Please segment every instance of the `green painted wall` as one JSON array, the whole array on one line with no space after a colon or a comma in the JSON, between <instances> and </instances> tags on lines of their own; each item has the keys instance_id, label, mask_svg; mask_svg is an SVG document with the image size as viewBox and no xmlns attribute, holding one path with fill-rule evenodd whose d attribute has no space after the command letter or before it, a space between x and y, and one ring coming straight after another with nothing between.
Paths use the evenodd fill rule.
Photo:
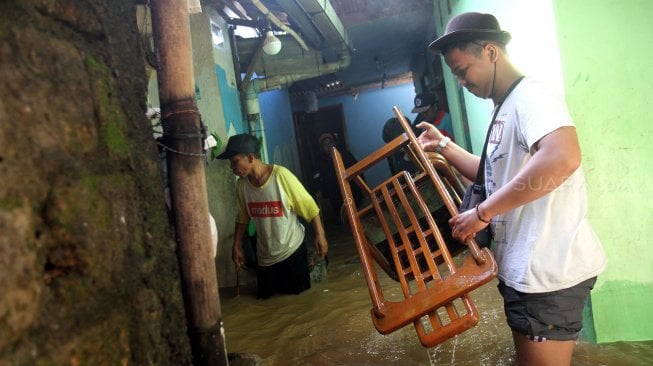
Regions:
<instances>
[{"instance_id":1,"label":"green painted wall","mask_svg":"<svg viewBox=\"0 0 653 366\"><path fill-rule=\"evenodd\" d=\"M653 119L650 89L653 84L653 75L650 71L653 57L653 27L650 22L650 16L653 12L653 2L648 0L611 1L573 0L556 0L554 5L567 98L571 112L578 126L590 199L590 219L604 244L609 260L608 268L600 277L591 297L597 342L653 340L653 318L649 309L653 303L653 247L649 240L653 235L653 200L645 198L653 195L653 185L648 180L653 162Z\"/></svg>"}]
</instances>

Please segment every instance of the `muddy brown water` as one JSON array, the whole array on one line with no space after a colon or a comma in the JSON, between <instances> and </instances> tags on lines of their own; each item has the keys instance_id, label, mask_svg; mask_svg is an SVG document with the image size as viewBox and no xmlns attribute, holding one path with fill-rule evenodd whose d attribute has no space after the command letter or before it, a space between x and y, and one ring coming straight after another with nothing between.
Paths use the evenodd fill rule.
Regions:
<instances>
[{"instance_id":1,"label":"muddy brown water","mask_svg":"<svg viewBox=\"0 0 653 366\"><path fill-rule=\"evenodd\" d=\"M479 323L473 328L435 347L427 349L420 344L412 324L388 335L378 334L370 318L371 302L354 243L347 228L343 226L327 230L330 247L327 280L313 284L311 289L299 295L279 295L266 300L256 300L254 285L241 286L240 295L236 297L234 288L220 289L222 311L224 319L227 352L255 354L262 359L262 365L272 366L319 365L359 366L364 365L435 365L506 366L515 364L511 335L506 323L495 280L472 292L471 297L479 313ZM580 341L575 349L572 366L644 366L653 365L653 342L625 342L597 345ZM401 286L379 271L384 288L396 287L398 294Z\"/></svg>"}]
</instances>

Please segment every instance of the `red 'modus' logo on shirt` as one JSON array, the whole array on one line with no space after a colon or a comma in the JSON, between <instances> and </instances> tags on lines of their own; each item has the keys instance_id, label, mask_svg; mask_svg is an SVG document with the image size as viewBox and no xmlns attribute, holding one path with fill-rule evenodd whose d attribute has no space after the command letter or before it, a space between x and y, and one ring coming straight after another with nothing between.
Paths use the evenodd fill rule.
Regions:
<instances>
[{"instance_id":1,"label":"red 'modus' logo on shirt","mask_svg":"<svg viewBox=\"0 0 653 366\"><path fill-rule=\"evenodd\" d=\"M268 202L252 202L248 203L249 212L251 217L283 217L282 205L281 201L270 201Z\"/></svg>"}]
</instances>

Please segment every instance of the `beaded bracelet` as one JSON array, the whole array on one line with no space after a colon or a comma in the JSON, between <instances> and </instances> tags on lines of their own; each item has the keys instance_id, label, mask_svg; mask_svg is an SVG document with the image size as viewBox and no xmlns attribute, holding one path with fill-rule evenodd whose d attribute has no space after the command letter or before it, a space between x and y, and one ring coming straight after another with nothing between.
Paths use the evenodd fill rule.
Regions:
<instances>
[{"instance_id":1,"label":"beaded bracelet","mask_svg":"<svg viewBox=\"0 0 653 366\"><path fill-rule=\"evenodd\" d=\"M491 223L491 219L487 221L482 218L479 211L479 207L480 203L475 206L475 211L478 219L483 222L488 224Z\"/></svg>"}]
</instances>

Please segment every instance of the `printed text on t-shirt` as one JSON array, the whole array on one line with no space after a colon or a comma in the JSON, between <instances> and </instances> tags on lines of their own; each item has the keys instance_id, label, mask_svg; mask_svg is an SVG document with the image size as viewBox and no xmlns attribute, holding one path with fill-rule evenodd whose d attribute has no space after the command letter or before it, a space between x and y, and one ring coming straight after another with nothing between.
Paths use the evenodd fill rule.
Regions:
<instances>
[{"instance_id":1,"label":"printed text on t-shirt","mask_svg":"<svg viewBox=\"0 0 653 366\"><path fill-rule=\"evenodd\" d=\"M500 120L498 120L494 122L489 140L490 145L491 144L496 144L496 145L500 144L502 138L505 122Z\"/></svg>"},{"instance_id":2,"label":"printed text on t-shirt","mask_svg":"<svg viewBox=\"0 0 653 366\"><path fill-rule=\"evenodd\" d=\"M269 201L267 202L249 202L248 206L251 217L283 217L282 205L281 201Z\"/></svg>"}]
</instances>

